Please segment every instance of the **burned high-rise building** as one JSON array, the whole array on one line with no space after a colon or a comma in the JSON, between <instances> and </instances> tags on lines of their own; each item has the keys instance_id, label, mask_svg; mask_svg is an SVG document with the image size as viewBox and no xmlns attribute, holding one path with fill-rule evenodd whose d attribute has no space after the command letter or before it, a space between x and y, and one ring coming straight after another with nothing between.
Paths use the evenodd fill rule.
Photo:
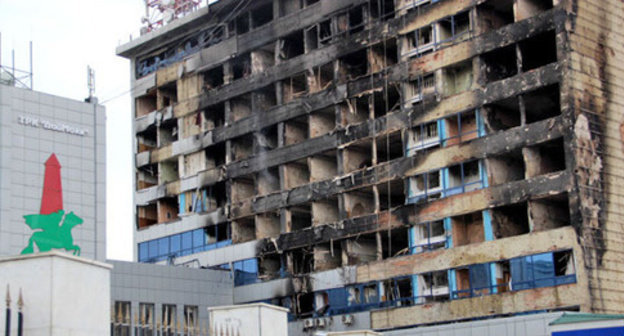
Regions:
<instances>
[{"instance_id":1,"label":"burned high-rise building","mask_svg":"<svg viewBox=\"0 0 624 336\"><path fill-rule=\"evenodd\" d=\"M266 0L244 1L222 0L195 11L118 48L117 53L131 60L135 165L135 256L138 261L232 270L235 303L266 302L290 308L291 331L365 329L384 330L521 313L564 310L605 313L623 313L622 259L624 236L621 214L624 122L619 91L624 73L616 61L624 51L619 26L624 4L614 0Z\"/></svg>"}]
</instances>

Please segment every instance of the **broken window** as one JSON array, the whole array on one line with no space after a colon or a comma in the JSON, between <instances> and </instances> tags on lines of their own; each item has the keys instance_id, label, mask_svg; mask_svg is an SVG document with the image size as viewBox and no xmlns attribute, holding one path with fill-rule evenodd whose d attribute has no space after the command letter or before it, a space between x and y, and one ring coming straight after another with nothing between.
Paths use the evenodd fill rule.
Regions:
<instances>
[{"instance_id":1,"label":"broken window","mask_svg":"<svg viewBox=\"0 0 624 336\"><path fill-rule=\"evenodd\" d=\"M163 304L161 308L161 314L162 327L163 327L162 331L162 335L173 335L176 329L177 317L177 308L175 304Z\"/></svg>"},{"instance_id":2,"label":"broken window","mask_svg":"<svg viewBox=\"0 0 624 336\"><path fill-rule=\"evenodd\" d=\"M137 168L136 179L136 187L137 191L144 189L149 188L158 184L158 164L151 164L153 165L148 165Z\"/></svg>"},{"instance_id":3,"label":"broken window","mask_svg":"<svg viewBox=\"0 0 624 336\"><path fill-rule=\"evenodd\" d=\"M339 104L340 115L340 119L343 126L346 126L352 124L358 124L365 121L369 119L370 115L369 96L363 96L345 100L346 104Z\"/></svg>"},{"instance_id":4,"label":"broken window","mask_svg":"<svg viewBox=\"0 0 624 336\"><path fill-rule=\"evenodd\" d=\"M300 160L287 163L282 166L283 170L283 181L282 185L285 190L308 184L310 180L310 173L307 160L306 158Z\"/></svg>"},{"instance_id":5,"label":"broken window","mask_svg":"<svg viewBox=\"0 0 624 336\"><path fill-rule=\"evenodd\" d=\"M284 122L284 146L292 145L300 143L304 141L309 138L308 132L309 126L307 116L302 116L302 117L291 119Z\"/></svg>"},{"instance_id":6,"label":"broken window","mask_svg":"<svg viewBox=\"0 0 624 336\"><path fill-rule=\"evenodd\" d=\"M139 317L140 333L143 335L153 335L153 331L155 320L154 322L155 307L153 303L139 303Z\"/></svg>"},{"instance_id":7,"label":"broken window","mask_svg":"<svg viewBox=\"0 0 624 336\"><path fill-rule=\"evenodd\" d=\"M418 297L418 303L424 303L438 301L445 301L449 300L449 284L447 271L435 271L437 272L426 273L417 276L418 289L417 293Z\"/></svg>"},{"instance_id":8,"label":"broken window","mask_svg":"<svg viewBox=\"0 0 624 336\"><path fill-rule=\"evenodd\" d=\"M446 172L444 196L446 197L457 194L468 192L486 187L486 179L484 170L482 168L482 164L480 160L466 162L447 168L446 167Z\"/></svg>"},{"instance_id":9,"label":"broken window","mask_svg":"<svg viewBox=\"0 0 624 336\"><path fill-rule=\"evenodd\" d=\"M449 146L471 140L479 137L485 135L485 130L479 110L472 110L470 111L456 114L448 117L443 120L444 128L444 145Z\"/></svg>"},{"instance_id":10,"label":"broken window","mask_svg":"<svg viewBox=\"0 0 624 336\"><path fill-rule=\"evenodd\" d=\"M273 6L272 2L260 6L250 11L251 17L251 24L254 29L261 26L265 25L273 20Z\"/></svg>"},{"instance_id":11,"label":"broken window","mask_svg":"<svg viewBox=\"0 0 624 336\"><path fill-rule=\"evenodd\" d=\"M431 95L436 93L436 84L435 75L432 73L422 76L420 76L408 82L404 86L404 93L405 107L409 108L416 104L420 103L424 98L426 96Z\"/></svg>"},{"instance_id":12,"label":"broken window","mask_svg":"<svg viewBox=\"0 0 624 336\"><path fill-rule=\"evenodd\" d=\"M515 45L500 48L481 55L482 65L485 69L485 78L488 83L504 79L518 74L517 57Z\"/></svg>"},{"instance_id":13,"label":"broken window","mask_svg":"<svg viewBox=\"0 0 624 336\"><path fill-rule=\"evenodd\" d=\"M452 271L455 275L456 279L456 290L452 290L452 298L455 299L464 298L487 295L491 294L496 286L492 284L491 270L492 268L488 262L484 264L478 264L460 268Z\"/></svg>"},{"instance_id":14,"label":"broken window","mask_svg":"<svg viewBox=\"0 0 624 336\"><path fill-rule=\"evenodd\" d=\"M252 155L254 146L254 134L247 134L230 140L231 145L230 157L231 162L239 161L246 159Z\"/></svg>"},{"instance_id":15,"label":"broken window","mask_svg":"<svg viewBox=\"0 0 624 336\"><path fill-rule=\"evenodd\" d=\"M307 82L307 78L305 73L300 73L282 81L282 90L283 103L287 103L304 95L308 94Z\"/></svg>"},{"instance_id":16,"label":"broken window","mask_svg":"<svg viewBox=\"0 0 624 336\"><path fill-rule=\"evenodd\" d=\"M451 16L447 18L443 19L439 21L439 39L438 43L443 43L455 41L455 42L462 41L470 37L471 28L470 23L470 18L469 11L465 11Z\"/></svg>"},{"instance_id":17,"label":"broken window","mask_svg":"<svg viewBox=\"0 0 624 336\"><path fill-rule=\"evenodd\" d=\"M343 167L343 173L350 173L354 171L367 168L372 166L372 145L371 140L363 140L347 147L343 149L342 153Z\"/></svg>"},{"instance_id":18,"label":"broken window","mask_svg":"<svg viewBox=\"0 0 624 336\"><path fill-rule=\"evenodd\" d=\"M419 151L427 148L439 146L440 142L440 137L439 133L440 123L441 122L435 121L427 123L421 124L412 128L408 133L407 140L406 156L413 156Z\"/></svg>"},{"instance_id":19,"label":"broken window","mask_svg":"<svg viewBox=\"0 0 624 336\"><path fill-rule=\"evenodd\" d=\"M136 118L142 117L156 110L156 103L157 99L155 90L151 90L148 94L135 98L135 108Z\"/></svg>"},{"instance_id":20,"label":"broken window","mask_svg":"<svg viewBox=\"0 0 624 336\"><path fill-rule=\"evenodd\" d=\"M264 72L275 64L275 43L270 43L259 48L258 48L251 52L251 58L252 74L260 74Z\"/></svg>"},{"instance_id":21,"label":"broken window","mask_svg":"<svg viewBox=\"0 0 624 336\"><path fill-rule=\"evenodd\" d=\"M330 106L330 107L310 113L309 120L309 134L310 138L312 138L324 135L334 130L336 126L336 114L334 106Z\"/></svg>"},{"instance_id":22,"label":"broken window","mask_svg":"<svg viewBox=\"0 0 624 336\"><path fill-rule=\"evenodd\" d=\"M520 21L538 14L547 10L553 8L553 0L519 0L515 2L515 21Z\"/></svg>"},{"instance_id":23,"label":"broken window","mask_svg":"<svg viewBox=\"0 0 624 336\"><path fill-rule=\"evenodd\" d=\"M478 35L489 31L497 29L514 22L514 0L489 0L477 6L476 15L476 27Z\"/></svg>"},{"instance_id":24,"label":"broken window","mask_svg":"<svg viewBox=\"0 0 624 336\"><path fill-rule=\"evenodd\" d=\"M519 104L519 96L515 96L509 98L491 103L483 106L481 110L483 111L484 119L485 132L489 133L493 133L511 128L516 127L521 125L521 114Z\"/></svg>"},{"instance_id":25,"label":"broken window","mask_svg":"<svg viewBox=\"0 0 624 336\"><path fill-rule=\"evenodd\" d=\"M262 281L268 281L281 278L285 275L285 270L282 255L280 254L275 254L271 255L266 255L260 258L258 264L258 279Z\"/></svg>"},{"instance_id":26,"label":"broken window","mask_svg":"<svg viewBox=\"0 0 624 336\"><path fill-rule=\"evenodd\" d=\"M380 136L376 138L376 158L377 164L394 160L403 156L403 146L402 142L401 131L397 131L391 134L387 134L386 136Z\"/></svg>"},{"instance_id":27,"label":"broken window","mask_svg":"<svg viewBox=\"0 0 624 336\"><path fill-rule=\"evenodd\" d=\"M561 138L536 145L523 148L522 151L526 168L525 177L530 178L555 172L561 171L566 169L566 164L563 140L564 139Z\"/></svg>"},{"instance_id":28,"label":"broken window","mask_svg":"<svg viewBox=\"0 0 624 336\"><path fill-rule=\"evenodd\" d=\"M278 212L266 212L268 213L260 214L255 216L255 222L256 238L259 239L269 238L276 237L281 233L280 226L280 217Z\"/></svg>"},{"instance_id":29,"label":"broken window","mask_svg":"<svg viewBox=\"0 0 624 336\"><path fill-rule=\"evenodd\" d=\"M574 261L571 251L552 252L516 258L510 260L511 274L511 285L513 290L519 290L553 286L565 284L575 283L576 279Z\"/></svg>"},{"instance_id":30,"label":"broken window","mask_svg":"<svg viewBox=\"0 0 624 336\"><path fill-rule=\"evenodd\" d=\"M376 92L373 94L374 114L374 118L379 118L389 113L393 113L400 110L400 96L398 86L392 85L387 87L381 92Z\"/></svg>"},{"instance_id":31,"label":"broken window","mask_svg":"<svg viewBox=\"0 0 624 336\"><path fill-rule=\"evenodd\" d=\"M254 182L252 176L242 176L232 180L230 188L230 199L232 203L236 203L241 202L245 200L254 196L255 194Z\"/></svg>"},{"instance_id":32,"label":"broken window","mask_svg":"<svg viewBox=\"0 0 624 336\"><path fill-rule=\"evenodd\" d=\"M472 61L468 61L444 68L442 72L442 84L445 96L451 96L471 89L473 81Z\"/></svg>"},{"instance_id":33,"label":"broken window","mask_svg":"<svg viewBox=\"0 0 624 336\"><path fill-rule=\"evenodd\" d=\"M450 218L452 229L453 246L461 246L485 241L484 222L482 212L476 212L470 214L455 216Z\"/></svg>"},{"instance_id":34,"label":"broken window","mask_svg":"<svg viewBox=\"0 0 624 336\"><path fill-rule=\"evenodd\" d=\"M522 95L522 100L524 105L526 117L526 123L528 124L561 115L560 94L559 84L552 85L540 88Z\"/></svg>"},{"instance_id":35,"label":"broken window","mask_svg":"<svg viewBox=\"0 0 624 336\"><path fill-rule=\"evenodd\" d=\"M313 253L314 271L317 272L329 270L337 268L342 266L342 255L343 255L341 243L332 241L328 243L319 244L313 247Z\"/></svg>"},{"instance_id":36,"label":"broken window","mask_svg":"<svg viewBox=\"0 0 624 336\"><path fill-rule=\"evenodd\" d=\"M367 49L363 49L342 57L339 60L339 80L342 82L353 80L367 74L369 70L368 62Z\"/></svg>"},{"instance_id":37,"label":"broken window","mask_svg":"<svg viewBox=\"0 0 624 336\"><path fill-rule=\"evenodd\" d=\"M225 123L225 108L223 103L218 104L210 106L203 111L203 118L202 131L209 131L219 127L222 127Z\"/></svg>"},{"instance_id":38,"label":"broken window","mask_svg":"<svg viewBox=\"0 0 624 336\"><path fill-rule=\"evenodd\" d=\"M292 207L287 210L287 214L290 218L287 220L287 224L290 228L289 232L293 232L305 229L312 226L312 221L311 206L307 204Z\"/></svg>"},{"instance_id":39,"label":"broken window","mask_svg":"<svg viewBox=\"0 0 624 336\"><path fill-rule=\"evenodd\" d=\"M414 297L412 287L412 276L408 277L401 277L388 280L384 282L384 293L386 296L385 300L381 299L387 302L387 305L392 306L410 306L414 304Z\"/></svg>"},{"instance_id":40,"label":"broken window","mask_svg":"<svg viewBox=\"0 0 624 336\"><path fill-rule=\"evenodd\" d=\"M265 195L275 192L280 190L280 186L279 171L277 167L272 167L259 171L256 175L256 188L258 196Z\"/></svg>"},{"instance_id":41,"label":"broken window","mask_svg":"<svg viewBox=\"0 0 624 336\"><path fill-rule=\"evenodd\" d=\"M557 46L555 32L554 30L539 34L528 39L521 41L518 45L522 56L521 61L522 71L524 72L532 70L548 64L557 62Z\"/></svg>"},{"instance_id":42,"label":"broken window","mask_svg":"<svg viewBox=\"0 0 624 336\"><path fill-rule=\"evenodd\" d=\"M301 1L299 0L279 0L279 3L278 3L280 11L280 16L285 16L291 14L300 10L301 8Z\"/></svg>"},{"instance_id":43,"label":"broken window","mask_svg":"<svg viewBox=\"0 0 624 336\"><path fill-rule=\"evenodd\" d=\"M199 311L198 306L190 305L184 305L184 329L186 333L192 335L199 334L199 315L198 317Z\"/></svg>"},{"instance_id":44,"label":"broken window","mask_svg":"<svg viewBox=\"0 0 624 336\"><path fill-rule=\"evenodd\" d=\"M373 213L375 210L375 204L373 191L371 187L367 187L369 188L364 188L354 191L343 194L344 205L346 212L347 218L352 218L362 216L366 214Z\"/></svg>"},{"instance_id":45,"label":"broken window","mask_svg":"<svg viewBox=\"0 0 624 336\"><path fill-rule=\"evenodd\" d=\"M235 122L251 115L252 111L252 105L251 100L252 102L251 94L246 94L231 99L229 102L229 109L231 121Z\"/></svg>"},{"instance_id":46,"label":"broken window","mask_svg":"<svg viewBox=\"0 0 624 336\"><path fill-rule=\"evenodd\" d=\"M531 200L529 200L528 205L529 225L533 232L550 230L565 226L570 225L570 212L568 195L564 193L565 194L553 195L548 197Z\"/></svg>"},{"instance_id":47,"label":"broken window","mask_svg":"<svg viewBox=\"0 0 624 336\"><path fill-rule=\"evenodd\" d=\"M435 31L433 25L429 25L415 30L405 35L405 42L402 49L402 57L410 57L414 56L419 57L423 55L431 52L435 50L435 37L434 33Z\"/></svg>"},{"instance_id":48,"label":"broken window","mask_svg":"<svg viewBox=\"0 0 624 336\"><path fill-rule=\"evenodd\" d=\"M340 216L337 197L330 197L322 200L316 201L311 203L312 219L312 224L316 226L338 222L340 218Z\"/></svg>"},{"instance_id":49,"label":"broken window","mask_svg":"<svg viewBox=\"0 0 624 336\"><path fill-rule=\"evenodd\" d=\"M157 207L156 203L143 206L137 206L137 222L138 230L155 224L158 222Z\"/></svg>"},{"instance_id":50,"label":"broken window","mask_svg":"<svg viewBox=\"0 0 624 336\"><path fill-rule=\"evenodd\" d=\"M224 77L223 66L218 66L209 70L204 73L203 78L204 86L207 91L222 86L224 83Z\"/></svg>"},{"instance_id":51,"label":"broken window","mask_svg":"<svg viewBox=\"0 0 624 336\"><path fill-rule=\"evenodd\" d=\"M380 184L376 186L378 191L379 197L379 211L386 211L405 204L404 182L400 178L395 180Z\"/></svg>"},{"instance_id":52,"label":"broken window","mask_svg":"<svg viewBox=\"0 0 624 336\"><path fill-rule=\"evenodd\" d=\"M252 73L251 58L250 54L246 53L237 57L230 62L231 66L232 76L232 80L236 80L244 78L248 76Z\"/></svg>"},{"instance_id":53,"label":"broken window","mask_svg":"<svg viewBox=\"0 0 624 336\"><path fill-rule=\"evenodd\" d=\"M485 161L487 168L487 177L489 185L497 185L520 180L525 179L525 166L521 149L517 149L498 155L496 155L486 158Z\"/></svg>"},{"instance_id":54,"label":"broken window","mask_svg":"<svg viewBox=\"0 0 624 336\"><path fill-rule=\"evenodd\" d=\"M235 244L251 241L256 239L256 235L255 218L253 217L239 218L231 222L232 242Z\"/></svg>"},{"instance_id":55,"label":"broken window","mask_svg":"<svg viewBox=\"0 0 624 336\"><path fill-rule=\"evenodd\" d=\"M307 80L308 78L308 85L310 89L310 93L312 93L324 90L331 86L333 82L333 72L334 70L332 62L326 64L309 70Z\"/></svg>"},{"instance_id":56,"label":"broken window","mask_svg":"<svg viewBox=\"0 0 624 336\"><path fill-rule=\"evenodd\" d=\"M395 7L394 0L370 0L370 14L373 19L378 19L383 21L388 20L395 17ZM416 1L427 2L431 0L415 0ZM413 0L405 0L412 2Z\"/></svg>"},{"instance_id":57,"label":"broken window","mask_svg":"<svg viewBox=\"0 0 624 336\"><path fill-rule=\"evenodd\" d=\"M443 220L437 220L439 221L427 222L412 226L409 231L410 235L410 254L416 254L428 251L445 248L447 245L447 235Z\"/></svg>"},{"instance_id":58,"label":"broken window","mask_svg":"<svg viewBox=\"0 0 624 336\"><path fill-rule=\"evenodd\" d=\"M442 197L443 186L442 181L442 175L440 170L428 172L408 178L408 203L415 203L424 202L437 199Z\"/></svg>"}]
</instances>

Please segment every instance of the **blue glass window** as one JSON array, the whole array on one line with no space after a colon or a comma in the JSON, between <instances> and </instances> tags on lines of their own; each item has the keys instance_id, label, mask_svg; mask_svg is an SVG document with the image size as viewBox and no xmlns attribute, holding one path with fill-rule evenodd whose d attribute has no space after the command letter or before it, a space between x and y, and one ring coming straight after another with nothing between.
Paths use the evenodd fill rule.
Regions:
<instances>
[{"instance_id":1,"label":"blue glass window","mask_svg":"<svg viewBox=\"0 0 624 336\"><path fill-rule=\"evenodd\" d=\"M139 247L138 258L140 262L148 260L148 244L146 243L142 243L138 244Z\"/></svg>"},{"instance_id":2,"label":"blue glass window","mask_svg":"<svg viewBox=\"0 0 624 336\"><path fill-rule=\"evenodd\" d=\"M177 234L176 235L172 235L170 238L170 252L171 254L176 256L180 255L181 249L181 235Z\"/></svg>"},{"instance_id":3,"label":"blue glass window","mask_svg":"<svg viewBox=\"0 0 624 336\"><path fill-rule=\"evenodd\" d=\"M158 255L158 245L156 240L153 240L148 242L148 259L152 259L157 257Z\"/></svg>"}]
</instances>

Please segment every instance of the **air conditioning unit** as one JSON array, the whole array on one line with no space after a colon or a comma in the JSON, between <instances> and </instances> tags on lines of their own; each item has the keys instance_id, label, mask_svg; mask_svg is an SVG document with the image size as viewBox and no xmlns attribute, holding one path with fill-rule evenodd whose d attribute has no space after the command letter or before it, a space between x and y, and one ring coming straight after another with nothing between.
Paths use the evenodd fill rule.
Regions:
<instances>
[{"instance_id":1,"label":"air conditioning unit","mask_svg":"<svg viewBox=\"0 0 624 336\"><path fill-rule=\"evenodd\" d=\"M316 321L316 326L319 328L324 328L326 324L326 323L325 319L321 318L317 318Z\"/></svg>"},{"instance_id":2,"label":"air conditioning unit","mask_svg":"<svg viewBox=\"0 0 624 336\"><path fill-rule=\"evenodd\" d=\"M304 321L304 329L309 329L314 327L315 325L314 319L307 319L305 320Z\"/></svg>"},{"instance_id":3,"label":"air conditioning unit","mask_svg":"<svg viewBox=\"0 0 624 336\"><path fill-rule=\"evenodd\" d=\"M354 321L354 316L351 314L346 314L342 316L342 323L346 325L351 325Z\"/></svg>"}]
</instances>

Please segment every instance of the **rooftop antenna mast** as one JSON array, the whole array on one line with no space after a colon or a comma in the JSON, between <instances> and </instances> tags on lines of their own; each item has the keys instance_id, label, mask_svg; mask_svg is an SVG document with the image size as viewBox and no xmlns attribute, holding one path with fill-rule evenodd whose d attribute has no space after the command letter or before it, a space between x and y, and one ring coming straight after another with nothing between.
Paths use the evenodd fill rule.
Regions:
<instances>
[{"instance_id":1,"label":"rooftop antenna mast","mask_svg":"<svg viewBox=\"0 0 624 336\"><path fill-rule=\"evenodd\" d=\"M15 61L15 50L11 50L11 67L2 65L2 36L0 32L0 84L14 86L32 90L34 86L33 85L33 44L30 40L29 47L29 71L16 68Z\"/></svg>"},{"instance_id":2,"label":"rooftop antenna mast","mask_svg":"<svg viewBox=\"0 0 624 336\"><path fill-rule=\"evenodd\" d=\"M87 84L89 93L88 100L88 101L92 101L94 97L95 91L95 73L93 69L89 66L87 66Z\"/></svg>"}]
</instances>

